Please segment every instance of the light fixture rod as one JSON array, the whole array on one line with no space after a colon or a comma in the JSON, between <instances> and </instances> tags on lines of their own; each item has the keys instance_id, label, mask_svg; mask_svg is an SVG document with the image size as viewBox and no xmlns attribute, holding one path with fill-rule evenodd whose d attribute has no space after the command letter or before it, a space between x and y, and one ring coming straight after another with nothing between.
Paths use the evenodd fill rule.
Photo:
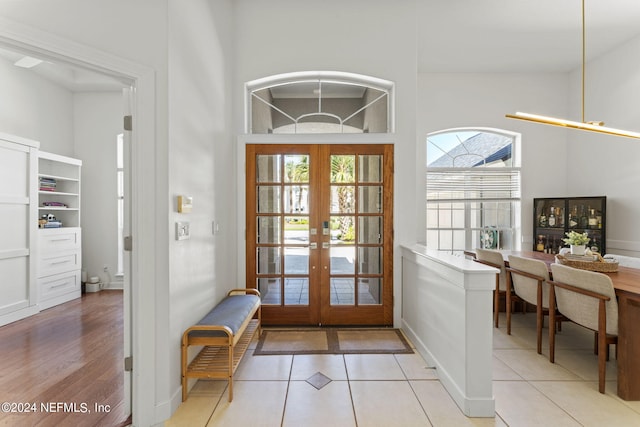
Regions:
<instances>
[{"instance_id":1,"label":"light fixture rod","mask_svg":"<svg viewBox=\"0 0 640 427\"><path fill-rule=\"evenodd\" d=\"M582 72L581 95L582 103L581 107L582 113L582 122L585 123L585 95L586 57L586 42L585 7L585 0L582 0Z\"/></svg>"},{"instance_id":2,"label":"light fixture rod","mask_svg":"<svg viewBox=\"0 0 640 427\"><path fill-rule=\"evenodd\" d=\"M640 139L640 133L636 132L606 127L603 122L589 121L585 121L585 92L586 70L586 30L585 7L585 0L581 0L582 10L582 71L581 94L581 115L582 121L580 122L539 115L520 112L513 114L506 114L505 117L510 118L563 127L588 131L617 136Z\"/></svg>"}]
</instances>

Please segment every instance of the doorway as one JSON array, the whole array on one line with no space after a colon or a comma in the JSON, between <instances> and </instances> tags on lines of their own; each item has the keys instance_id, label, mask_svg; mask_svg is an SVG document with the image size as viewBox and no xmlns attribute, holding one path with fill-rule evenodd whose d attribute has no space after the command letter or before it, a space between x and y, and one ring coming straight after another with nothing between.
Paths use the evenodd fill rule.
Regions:
<instances>
[{"instance_id":1,"label":"doorway","mask_svg":"<svg viewBox=\"0 0 640 427\"><path fill-rule=\"evenodd\" d=\"M246 234L247 288L257 288L261 293L263 323L270 325L393 325L393 146L389 144L247 144L246 149L247 174L246 179Z\"/></svg>"},{"instance_id":2,"label":"doorway","mask_svg":"<svg viewBox=\"0 0 640 427\"><path fill-rule=\"evenodd\" d=\"M111 106L115 105L116 112L115 119L122 123L122 115L131 114L135 104L135 80L126 76L92 68L88 64L76 62L52 52L44 53L34 47L18 46L0 39L0 58L3 62L3 70L8 70L7 77L15 90L6 94L15 97L23 94L18 111L30 113L44 111L52 105L56 109L55 101L59 101L59 116L52 113L52 117L70 117L68 122L80 122L78 111L82 112L81 117L86 119L89 115L84 107L89 100L98 99L102 102L91 105L95 107L95 120L91 122L84 121L81 125L72 128L79 143L78 145L60 144L65 140L66 122L52 126L45 119L29 131L36 133L45 133L49 125L55 132L47 133L46 144L40 145L41 151L70 154L83 160L85 165L91 165L86 160L86 153L95 150L98 141L102 142L105 138L115 143L115 135L105 132L105 128L110 129L113 115L105 117L104 112L112 112ZM112 335L124 338L119 343L119 350L126 357L131 356L132 351L131 316L131 291L129 287L131 266L129 255L123 257L124 270L118 269L116 273L122 273L120 283L112 278L111 272L116 272L114 263L110 262L111 258L99 252L100 260L105 265L99 269L94 267L89 270L89 275L99 277L100 283L98 290L103 287L121 289L121 304L119 311L124 318L123 328ZM121 400L118 404L122 407L125 417L131 414L131 404L132 376L130 371L126 372L122 369L123 363L120 359L115 366L121 376L117 381L118 390ZM123 170L122 188L127 192L122 196L125 203L122 216L128 231L130 224L130 205L131 192L129 175L131 146L128 142L132 132L124 132L127 141L124 145L127 163ZM84 169L88 173L92 173L96 181L116 179L116 165L114 161L111 170L99 169L89 166ZM100 225L104 222L102 217L97 218L93 215L85 215L82 222L85 237L92 231L101 229ZM92 185L85 185L87 180L83 179L83 188L86 195L96 198L109 196ZM29 67L14 66L18 59L30 58L36 65ZM87 144L87 139L80 137L90 126L95 135L91 145ZM93 250L106 246L103 240L90 237ZM8 117L4 126L16 126ZM82 320L76 319L77 326L85 326ZM26 114L21 120L29 120L30 115ZM106 177L100 175L105 171L111 174ZM86 258L87 244L82 249ZM79 83L74 80L78 76L82 77ZM29 295L38 301L38 295ZM66 349L73 353L76 347ZM107 122L101 127L94 124ZM24 345L35 346L32 341ZM112 228L113 235L115 240L116 230ZM29 107L29 102L39 107ZM32 87L29 82L39 83ZM111 144L114 153L116 144ZM94 153L94 158L98 157L99 153ZM114 205L116 197L112 194ZM85 262L82 269L87 269ZM64 316L64 310L59 315Z\"/></svg>"}]
</instances>

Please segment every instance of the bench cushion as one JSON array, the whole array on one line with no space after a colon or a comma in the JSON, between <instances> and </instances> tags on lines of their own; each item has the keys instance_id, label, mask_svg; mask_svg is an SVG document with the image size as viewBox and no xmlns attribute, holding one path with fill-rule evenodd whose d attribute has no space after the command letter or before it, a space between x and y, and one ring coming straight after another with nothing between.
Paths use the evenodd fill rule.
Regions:
<instances>
[{"instance_id":1,"label":"bench cushion","mask_svg":"<svg viewBox=\"0 0 640 427\"><path fill-rule=\"evenodd\" d=\"M241 326L257 303L259 304L260 298L256 295L232 295L226 297L207 314L197 325L215 325L226 326L230 328L234 335L238 333ZM228 335L221 331L192 331L188 334L193 337L225 337Z\"/></svg>"}]
</instances>

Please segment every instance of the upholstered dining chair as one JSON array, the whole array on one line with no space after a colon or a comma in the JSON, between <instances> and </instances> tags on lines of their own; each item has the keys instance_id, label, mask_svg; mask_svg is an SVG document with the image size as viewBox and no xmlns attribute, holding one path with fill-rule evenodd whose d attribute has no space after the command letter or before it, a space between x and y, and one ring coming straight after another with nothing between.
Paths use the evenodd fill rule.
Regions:
<instances>
[{"instance_id":1,"label":"upholstered dining chair","mask_svg":"<svg viewBox=\"0 0 640 427\"><path fill-rule=\"evenodd\" d=\"M556 305L559 312L570 320L586 328L596 332L598 354L599 392L604 394L605 386L606 362L608 358L609 344L617 344L618 326L618 306L614 288L611 279L605 274L577 269L559 264L551 264L553 280L548 282L550 286L549 297L549 305ZM550 343L550 361L554 363L555 339L555 331L550 327L549 337Z\"/></svg>"},{"instance_id":2,"label":"upholstered dining chair","mask_svg":"<svg viewBox=\"0 0 640 427\"><path fill-rule=\"evenodd\" d=\"M536 307L537 350L538 354L542 354L542 330L544 326L544 316L549 314L549 300L548 293L549 286L546 282L550 279L547 265L543 261L532 259L509 255L509 266L507 270L512 283L513 291L519 298ZM562 318L556 315L554 322L549 321L549 328L555 330L555 324L561 322ZM508 310L507 315L507 333L510 334L511 330L511 314ZM513 298L511 290L507 290L507 307Z\"/></svg>"},{"instance_id":3,"label":"upholstered dining chair","mask_svg":"<svg viewBox=\"0 0 640 427\"><path fill-rule=\"evenodd\" d=\"M499 251L487 249L481 249L480 248L476 249L476 255L474 261L491 266L501 271L496 274L496 283L494 293L494 323L496 328L499 327L499 303L501 294L506 294L507 285L506 272L504 260L502 255Z\"/></svg>"}]
</instances>

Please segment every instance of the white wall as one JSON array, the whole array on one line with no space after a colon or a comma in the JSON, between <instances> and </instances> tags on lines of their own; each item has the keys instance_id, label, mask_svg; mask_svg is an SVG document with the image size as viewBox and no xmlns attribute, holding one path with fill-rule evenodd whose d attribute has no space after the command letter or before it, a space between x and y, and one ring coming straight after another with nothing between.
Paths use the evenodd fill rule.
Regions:
<instances>
[{"instance_id":1,"label":"white wall","mask_svg":"<svg viewBox=\"0 0 640 427\"><path fill-rule=\"evenodd\" d=\"M4 59L0 59L0 132L3 132L35 140L40 141L40 150L73 157L73 122L72 118L73 104L73 98L71 92L46 80L29 70L17 67Z\"/></svg>"},{"instance_id":2,"label":"white wall","mask_svg":"<svg viewBox=\"0 0 640 427\"><path fill-rule=\"evenodd\" d=\"M399 244L415 242L415 162L415 116L417 59L416 55L415 2L411 0L394 1L370 0L328 0L320 2L289 0L240 0L235 2L236 17L235 26L235 38L237 57L235 69L234 99L243 100L244 82L272 75L297 71L341 71L368 75L392 81L396 84L396 132L392 139L395 144L395 217L395 270L394 285L397 297L394 312L397 325L400 318L400 266ZM241 134L243 130L244 105L240 102L235 105L236 130ZM243 244L243 224L239 224L238 241ZM238 194L243 197L245 188L238 188Z\"/></svg>"},{"instance_id":3,"label":"white wall","mask_svg":"<svg viewBox=\"0 0 640 427\"><path fill-rule=\"evenodd\" d=\"M568 174L568 194L575 196L607 196L607 252L640 256L640 228L635 224L640 216L640 200L638 189L640 185L640 140L575 131L570 134L566 167ZM586 64L585 120L604 121L606 126L640 132L640 126L640 54L640 37L636 37L608 54ZM576 70L572 75L571 107L574 120L581 120L581 70Z\"/></svg>"},{"instance_id":4,"label":"white wall","mask_svg":"<svg viewBox=\"0 0 640 427\"><path fill-rule=\"evenodd\" d=\"M87 272L87 277L98 276L105 284L110 284L117 271L117 200L116 161L116 139L118 134L123 133L123 92L90 92L88 93L76 93L73 97L74 112L73 116L74 128L74 157L82 159L81 199L82 255L82 269ZM106 264L108 272L102 271Z\"/></svg>"},{"instance_id":5,"label":"white wall","mask_svg":"<svg viewBox=\"0 0 640 427\"><path fill-rule=\"evenodd\" d=\"M532 220L533 198L566 195L566 146L567 130L504 118L506 114L518 111L550 115L566 116L568 109L568 74L445 74L427 73L418 75L417 132L417 170L423 172L426 162L426 136L431 132L458 127L489 127L521 133L522 185L522 219L523 248L530 248L532 243ZM416 206L420 218L418 226L419 232L418 241L424 241L426 222L424 204ZM426 191L422 179L415 198L423 201Z\"/></svg>"},{"instance_id":6,"label":"white wall","mask_svg":"<svg viewBox=\"0 0 640 427\"><path fill-rule=\"evenodd\" d=\"M235 256L236 246L235 184L234 139L231 134L233 104L231 98L231 86L233 55L231 40L232 7L230 1L192 0L186 8L184 1L172 0L169 4L169 183L169 242L170 276L169 338L171 343L167 355L158 355L169 374L163 379L172 393L172 409L181 404L180 381L180 340L183 331L200 320L230 289L244 286L236 282ZM175 241L175 221L186 221L190 223L191 239ZM191 213L178 213L176 199L179 194L193 197L193 209ZM212 221L219 223L219 232L213 235Z\"/></svg>"}]
</instances>

